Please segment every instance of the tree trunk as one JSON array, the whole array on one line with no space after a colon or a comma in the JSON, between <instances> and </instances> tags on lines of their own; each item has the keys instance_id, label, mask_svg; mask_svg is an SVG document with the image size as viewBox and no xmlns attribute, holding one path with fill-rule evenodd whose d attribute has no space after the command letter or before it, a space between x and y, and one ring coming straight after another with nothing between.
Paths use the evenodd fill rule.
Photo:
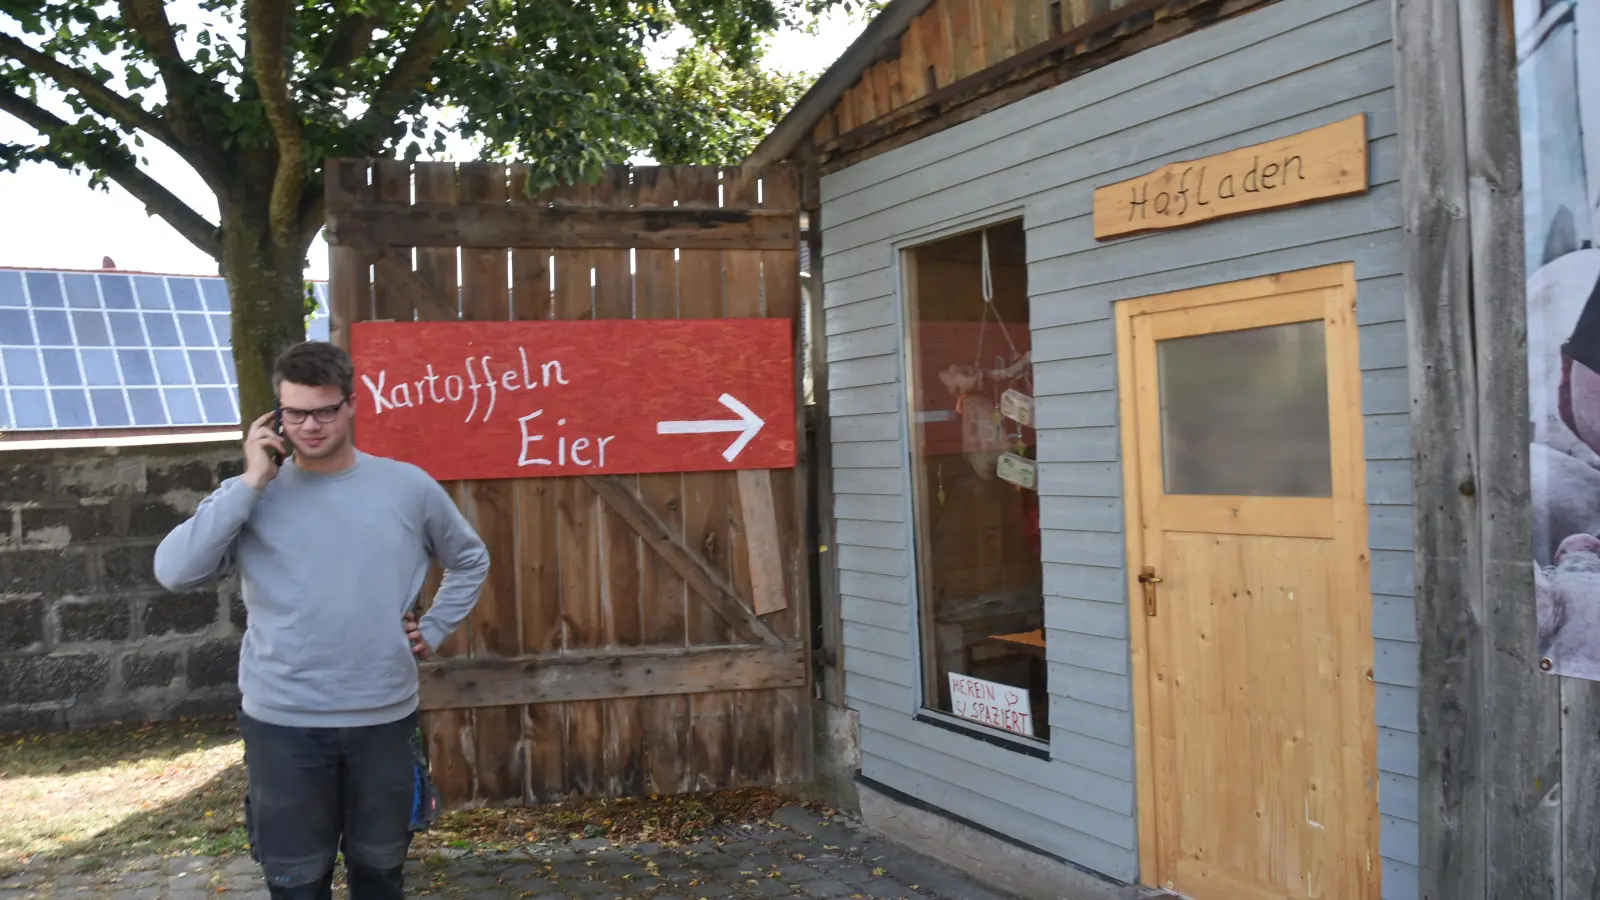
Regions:
<instances>
[{"instance_id":1,"label":"tree trunk","mask_svg":"<svg viewBox=\"0 0 1600 900\"><path fill-rule=\"evenodd\" d=\"M228 285L232 309L232 345L238 380L241 412L244 425L274 408L275 398L271 380L272 367L278 355L288 346L305 340L304 253L296 249L284 249L273 243L263 203L257 215L255 211L224 210L222 273Z\"/></svg>"}]
</instances>

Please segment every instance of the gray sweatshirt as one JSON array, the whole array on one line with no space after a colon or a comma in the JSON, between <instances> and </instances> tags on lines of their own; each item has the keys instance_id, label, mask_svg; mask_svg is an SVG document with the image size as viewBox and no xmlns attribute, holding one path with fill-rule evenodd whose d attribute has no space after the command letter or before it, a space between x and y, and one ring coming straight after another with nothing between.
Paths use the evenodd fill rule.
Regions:
<instances>
[{"instance_id":1,"label":"gray sweatshirt","mask_svg":"<svg viewBox=\"0 0 1600 900\"><path fill-rule=\"evenodd\" d=\"M436 648L465 619L476 602L489 567L488 553L478 536L439 484L415 465L358 452L354 466L327 476L297 468L291 457L261 493L238 478L230 478L200 504L193 517L169 533L157 549L153 563L157 580L174 591L214 580L236 568L240 575L248 625L241 652L239 679L244 713L266 723L296 727L354 727L398 721L418 707L418 666L403 629L402 617L419 595L432 556L445 569L445 578L419 627L430 648Z\"/></svg>"}]
</instances>

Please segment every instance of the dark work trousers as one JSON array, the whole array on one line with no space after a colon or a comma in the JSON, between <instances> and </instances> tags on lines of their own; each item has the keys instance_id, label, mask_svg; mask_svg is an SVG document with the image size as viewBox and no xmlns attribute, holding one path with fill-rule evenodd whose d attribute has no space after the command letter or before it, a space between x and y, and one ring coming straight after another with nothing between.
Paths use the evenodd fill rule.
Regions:
<instances>
[{"instance_id":1,"label":"dark work trousers","mask_svg":"<svg viewBox=\"0 0 1600 900\"><path fill-rule=\"evenodd\" d=\"M413 741L418 722L417 712L395 723L355 728L297 728L264 723L240 713L249 783L245 814L254 858L262 865L271 900L330 900L337 851L343 851L347 870L350 900L400 900L404 896L402 868L410 845L414 781Z\"/></svg>"}]
</instances>

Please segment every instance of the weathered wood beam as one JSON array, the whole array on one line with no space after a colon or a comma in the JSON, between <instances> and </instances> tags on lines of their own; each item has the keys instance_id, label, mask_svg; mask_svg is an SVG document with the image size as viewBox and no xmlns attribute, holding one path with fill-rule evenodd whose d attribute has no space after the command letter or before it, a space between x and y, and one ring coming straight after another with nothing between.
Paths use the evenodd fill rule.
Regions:
<instances>
[{"instance_id":1,"label":"weathered wood beam","mask_svg":"<svg viewBox=\"0 0 1600 900\"><path fill-rule=\"evenodd\" d=\"M1483 640L1484 731L1480 735L1485 783L1485 890L1489 898L1549 896L1561 878L1561 805L1550 800L1600 791L1600 785L1563 778L1560 700L1563 680L1540 672L1531 542L1530 438L1524 221L1516 34L1511 4L1492 0L1459 0L1473 326L1476 346L1477 469ZM1600 845L1600 834L1589 830L1567 846L1589 850ZM1566 892L1567 900L1594 896L1592 883L1579 892Z\"/></svg>"},{"instance_id":2,"label":"weathered wood beam","mask_svg":"<svg viewBox=\"0 0 1600 900\"><path fill-rule=\"evenodd\" d=\"M493 248L603 248L751 250L792 250L798 245L797 216L794 210L755 208L632 207L614 209L557 205L514 205L466 208L450 204L373 202L328 210L327 241L334 246L399 246Z\"/></svg>"},{"instance_id":3,"label":"weathered wood beam","mask_svg":"<svg viewBox=\"0 0 1600 900\"><path fill-rule=\"evenodd\" d=\"M1486 900L1486 822L1484 757L1481 739L1488 725L1483 636L1485 620L1477 471L1478 421L1471 299L1471 236L1468 229L1467 150L1458 7L1456 0L1395 0L1395 49L1404 235L1405 280L1413 450L1415 612L1419 654L1419 770L1420 896L1442 900Z\"/></svg>"},{"instance_id":4,"label":"weathered wood beam","mask_svg":"<svg viewBox=\"0 0 1600 900\"><path fill-rule=\"evenodd\" d=\"M774 631L741 601L734 588L698 554L693 551L634 494L631 486L614 476L584 476L583 480L610 508L621 516L662 559L682 577L692 592L698 595L725 621L738 637L771 645L782 643Z\"/></svg>"},{"instance_id":5,"label":"weathered wood beam","mask_svg":"<svg viewBox=\"0 0 1600 900\"><path fill-rule=\"evenodd\" d=\"M1510 6L1493 0L1398 0L1395 18L1414 454L1416 619L1419 644L1420 896L1465 900L1562 895L1561 806L1586 789L1562 768L1559 680L1539 674L1530 548L1525 293L1515 40ZM1593 847L1596 833L1589 829L1576 844L1569 830L1568 847ZM1564 896L1591 896L1588 886Z\"/></svg>"},{"instance_id":6,"label":"weathered wood beam","mask_svg":"<svg viewBox=\"0 0 1600 900\"><path fill-rule=\"evenodd\" d=\"M622 698L803 687L807 682L804 647L797 642L776 646L615 650L583 654L547 654L504 659L463 659L424 663L420 675L421 706L425 711L584 701L600 701Z\"/></svg>"},{"instance_id":7,"label":"weathered wood beam","mask_svg":"<svg viewBox=\"0 0 1600 900\"><path fill-rule=\"evenodd\" d=\"M362 255L370 258L379 276L393 287L402 304L417 309L423 320L454 319L459 316L459 310L445 305L439 291L429 286L411 267L409 261L401 258L395 248L387 247L376 253Z\"/></svg>"}]
</instances>

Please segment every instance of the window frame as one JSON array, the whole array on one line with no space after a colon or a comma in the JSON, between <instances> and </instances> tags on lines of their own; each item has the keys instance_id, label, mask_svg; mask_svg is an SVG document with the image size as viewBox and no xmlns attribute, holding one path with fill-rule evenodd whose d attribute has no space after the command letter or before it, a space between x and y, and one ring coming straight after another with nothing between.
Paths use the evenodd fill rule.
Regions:
<instances>
[{"instance_id":1,"label":"window frame","mask_svg":"<svg viewBox=\"0 0 1600 900\"><path fill-rule=\"evenodd\" d=\"M938 648L924 616L923 585L927 580L922 550L922 530L918 518L920 501L913 463L913 449L916 441L917 355L911 329L914 321L910 304L916 300L914 253L918 249L950 238L1015 221L1026 235L1028 218L1025 206L1013 205L962 219L954 223L907 233L889 244L893 290L896 363L901 382L898 438L901 498L905 512L902 525L907 554L908 632L911 642L913 677L908 714L918 723L948 731L1011 752L1041 759L1053 759L1056 728L1052 727L1048 738L1029 737L986 726L929 705L929 686L938 669L929 667L928 653ZM1033 331L1032 320L1033 280L1028 278L1029 332ZM1048 698L1050 677L1047 662L1046 689ZM1035 432L1042 431L1042 425L1035 421Z\"/></svg>"}]
</instances>

